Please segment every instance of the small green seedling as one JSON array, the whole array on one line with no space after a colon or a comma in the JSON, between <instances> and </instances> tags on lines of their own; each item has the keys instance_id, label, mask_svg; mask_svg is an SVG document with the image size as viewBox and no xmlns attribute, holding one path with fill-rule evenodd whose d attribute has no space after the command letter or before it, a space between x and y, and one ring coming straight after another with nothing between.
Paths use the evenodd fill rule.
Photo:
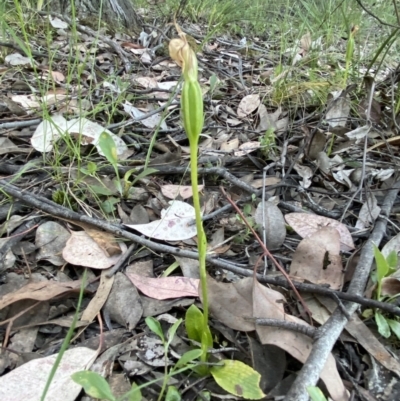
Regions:
<instances>
[{"instance_id":1,"label":"small green seedling","mask_svg":"<svg viewBox=\"0 0 400 401\"><path fill-rule=\"evenodd\" d=\"M308 388L307 386L307 391L313 401L327 401L326 397L324 395L321 390L317 387L313 386L309 386Z\"/></svg>"},{"instance_id":2,"label":"small green seedling","mask_svg":"<svg viewBox=\"0 0 400 401\"><path fill-rule=\"evenodd\" d=\"M396 252L392 251L386 258L378 248L374 244L374 254L376 265L376 271L373 279L376 283L375 298L379 301L385 300L390 301L400 295L399 293L394 297L392 297L387 300L386 296L382 295L382 284L384 279L397 271L398 258ZM389 338L393 332L399 340L400 338L400 323L397 318L391 319L376 310L367 309L363 314L364 317L368 317L374 314L376 325L377 323L378 331L384 338Z\"/></svg>"},{"instance_id":3,"label":"small green seedling","mask_svg":"<svg viewBox=\"0 0 400 401\"><path fill-rule=\"evenodd\" d=\"M346 87L349 73L353 57L355 44L355 36L357 32L360 28L356 25L356 26L352 27L351 31L350 31L346 49L346 60L345 58L346 63L345 68L343 82L343 87Z\"/></svg>"},{"instance_id":4,"label":"small green seedling","mask_svg":"<svg viewBox=\"0 0 400 401\"><path fill-rule=\"evenodd\" d=\"M165 401L178 401L182 398L178 390L173 386L167 386L169 380L173 375L184 372L185 370L192 369L196 366L196 360L202 355L202 350L198 349L193 349L183 354L174 366L168 372L168 364L165 362L165 374L162 378L151 381L139 386L133 382L131 390L119 398L115 397L106 379L96 372L88 371L83 371L77 372L72 375L72 379L84 388L86 394L94 398L110 401L140 401L142 398L141 389L163 379L162 387L157 401L160 401L165 393ZM168 357L168 350L179 326L182 322L182 319L177 320L169 329L166 338L159 321L151 317L147 317L145 321L150 330L160 338L164 347L164 353L166 360Z\"/></svg>"},{"instance_id":5,"label":"small green seedling","mask_svg":"<svg viewBox=\"0 0 400 401\"><path fill-rule=\"evenodd\" d=\"M130 190L133 185L140 179L157 171L156 169L150 168L146 168L131 181L130 180L131 175L136 172L136 169L132 169L126 172L124 176L123 180L121 180L119 175L118 168L118 161L117 150L115 142L111 136L107 132L103 132L100 136L99 141L99 146L103 153L106 158L114 168L116 176L116 185L119 192L123 198L127 198Z\"/></svg>"}]
</instances>

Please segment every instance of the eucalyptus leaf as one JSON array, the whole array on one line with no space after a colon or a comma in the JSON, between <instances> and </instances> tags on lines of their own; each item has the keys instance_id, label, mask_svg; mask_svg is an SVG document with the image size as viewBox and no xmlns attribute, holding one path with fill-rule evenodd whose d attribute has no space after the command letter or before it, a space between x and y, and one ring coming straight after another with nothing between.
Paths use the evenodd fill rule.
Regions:
<instances>
[{"instance_id":1,"label":"eucalyptus leaf","mask_svg":"<svg viewBox=\"0 0 400 401\"><path fill-rule=\"evenodd\" d=\"M127 399L125 400L134 401L141 401L142 399L142 395L140 389L137 384L133 382L132 387L128 394L129 394Z\"/></svg>"},{"instance_id":2,"label":"eucalyptus leaf","mask_svg":"<svg viewBox=\"0 0 400 401\"><path fill-rule=\"evenodd\" d=\"M199 358L202 354L202 350L200 349L194 349L189 351L188 351L182 355L180 359L177 362L175 366L176 369L182 367L191 362Z\"/></svg>"},{"instance_id":3,"label":"eucalyptus leaf","mask_svg":"<svg viewBox=\"0 0 400 401\"><path fill-rule=\"evenodd\" d=\"M398 262L398 256L396 252L397 251L392 250L386 258L386 260L391 270L392 269L396 269Z\"/></svg>"},{"instance_id":4,"label":"eucalyptus leaf","mask_svg":"<svg viewBox=\"0 0 400 401\"><path fill-rule=\"evenodd\" d=\"M377 245L373 245L374 249L374 254L377 267L377 279L379 284L382 280L389 272L390 267L387 261L381 252L376 246Z\"/></svg>"},{"instance_id":5,"label":"eucalyptus leaf","mask_svg":"<svg viewBox=\"0 0 400 401\"><path fill-rule=\"evenodd\" d=\"M381 313L377 312L375 314L375 320L378 327L378 332L385 338L389 338L391 334L389 325L386 319Z\"/></svg>"},{"instance_id":6,"label":"eucalyptus leaf","mask_svg":"<svg viewBox=\"0 0 400 401\"><path fill-rule=\"evenodd\" d=\"M181 396L179 392L175 386L169 386L167 390L167 393L165 399L167 401L179 401L181 400Z\"/></svg>"},{"instance_id":7,"label":"eucalyptus leaf","mask_svg":"<svg viewBox=\"0 0 400 401\"><path fill-rule=\"evenodd\" d=\"M189 339L199 342L201 342L202 338L202 334L204 323L204 317L202 312L195 305L191 305L188 309L185 316L185 324Z\"/></svg>"},{"instance_id":8,"label":"eucalyptus leaf","mask_svg":"<svg viewBox=\"0 0 400 401\"><path fill-rule=\"evenodd\" d=\"M114 166L115 166L118 161L117 150L117 148L114 139L105 131L100 135L98 144L101 150L104 154L108 161Z\"/></svg>"},{"instance_id":9,"label":"eucalyptus leaf","mask_svg":"<svg viewBox=\"0 0 400 401\"><path fill-rule=\"evenodd\" d=\"M179 319L169 328L168 333L168 338L167 345L169 346L175 335L178 328L182 322L182 319Z\"/></svg>"},{"instance_id":10,"label":"eucalyptus leaf","mask_svg":"<svg viewBox=\"0 0 400 401\"><path fill-rule=\"evenodd\" d=\"M260 383L261 375L251 367L237 360L223 360L223 366L213 366L210 370L211 373L218 385L231 394L242 397L245 399L256 400L263 398L265 396L260 387Z\"/></svg>"},{"instance_id":11,"label":"eucalyptus leaf","mask_svg":"<svg viewBox=\"0 0 400 401\"><path fill-rule=\"evenodd\" d=\"M81 371L75 373L71 375L72 380L83 387L87 395L94 398L106 400L111 401L115 401L116 399L113 395L111 391L110 387L106 380L99 374L95 372L89 371Z\"/></svg>"},{"instance_id":12,"label":"eucalyptus leaf","mask_svg":"<svg viewBox=\"0 0 400 401\"><path fill-rule=\"evenodd\" d=\"M396 321L398 320L386 319L390 327L390 328L394 334L395 334L398 339L400 339L400 322Z\"/></svg>"},{"instance_id":13,"label":"eucalyptus leaf","mask_svg":"<svg viewBox=\"0 0 400 401\"><path fill-rule=\"evenodd\" d=\"M307 386L307 391L313 401L327 401L326 397L324 395L321 390L318 387L310 386L308 388Z\"/></svg>"},{"instance_id":14,"label":"eucalyptus leaf","mask_svg":"<svg viewBox=\"0 0 400 401\"><path fill-rule=\"evenodd\" d=\"M145 320L146 323L150 330L154 332L157 336L159 336L163 343L165 343L165 340L163 332L161 325L159 321L152 317L147 317Z\"/></svg>"}]
</instances>

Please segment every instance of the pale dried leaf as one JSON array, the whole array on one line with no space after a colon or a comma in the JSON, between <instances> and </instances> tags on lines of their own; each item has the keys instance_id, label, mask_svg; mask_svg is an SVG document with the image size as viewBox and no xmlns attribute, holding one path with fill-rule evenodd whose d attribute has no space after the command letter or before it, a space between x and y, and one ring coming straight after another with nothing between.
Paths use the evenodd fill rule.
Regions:
<instances>
[{"instance_id":1,"label":"pale dried leaf","mask_svg":"<svg viewBox=\"0 0 400 401\"><path fill-rule=\"evenodd\" d=\"M192 186L176 185L172 184L162 185L161 190L162 194L166 197L170 199L175 199L178 195L183 199L187 199L193 196L193 193ZM205 185L198 185L198 188L199 192L203 190L204 186Z\"/></svg>"},{"instance_id":2,"label":"pale dried leaf","mask_svg":"<svg viewBox=\"0 0 400 401\"><path fill-rule=\"evenodd\" d=\"M252 141L244 143L238 147L240 149L234 152L234 156L239 157L241 157L256 150L261 146L260 142L256 141Z\"/></svg>"},{"instance_id":3,"label":"pale dried leaf","mask_svg":"<svg viewBox=\"0 0 400 401\"><path fill-rule=\"evenodd\" d=\"M51 26L57 29L67 29L69 24L62 20L57 17L55 17L49 16L49 19Z\"/></svg>"},{"instance_id":4,"label":"pale dried leaf","mask_svg":"<svg viewBox=\"0 0 400 401\"><path fill-rule=\"evenodd\" d=\"M57 358L58 354L32 360L22 365L8 373L0 377L0 399L4 401L15 401L19 400L30 401L40 401L42 393L44 389L51 370ZM74 401L78 396L83 388L71 379L71 375L76 372L87 369L91 364L98 351L83 347L77 347L66 351L63 356L53 379L46 397L46 401Z\"/></svg>"},{"instance_id":5,"label":"pale dried leaf","mask_svg":"<svg viewBox=\"0 0 400 401\"><path fill-rule=\"evenodd\" d=\"M261 102L260 96L257 94L252 94L244 97L240 102L238 107L237 114L239 118L243 118L245 117L254 111L258 108Z\"/></svg>"},{"instance_id":6,"label":"pale dried leaf","mask_svg":"<svg viewBox=\"0 0 400 401\"><path fill-rule=\"evenodd\" d=\"M107 277L108 271L104 269L101 273L100 283L95 295L90 301L88 305L81 316L80 320L90 323L94 320L98 313L99 313L106 302L112 288L115 276Z\"/></svg>"},{"instance_id":7,"label":"pale dried leaf","mask_svg":"<svg viewBox=\"0 0 400 401\"><path fill-rule=\"evenodd\" d=\"M158 126L162 129L169 129L164 119L163 121L160 113L156 113L151 116L147 118L139 120L143 125L148 128L154 128ZM128 114L135 120L141 118L152 110L147 110L146 113L140 110L127 101L123 105L124 111Z\"/></svg>"},{"instance_id":8,"label":"pale dried leaf","mask_svg":"<svg viewBox=\"0 0 400 401\"><path fill-rule=\"evenodd\" d=\"M193 206L183 202L175 200L169 202L171 206L167 209L163 209L161 213L161 220L152 221L148 224L127 225L127 226L136 230L149 237L167 241L177 241L189 239L195 236L197 233L196 225L192 223L195 218L195 212Z\"/></svg>"},{"instance_id":9,"label":"pale dried leaf","mask_svg":"<svg viewBox=\"0 0 400 401\"><path fill-rule=\"evenodd\" d=\"M350 99L348 95L343 96L342 92L332 92L333 99L328 106L328 110L326 114L326 119L331 127L345 127L350 111Z\"/></svg>"},{"instance_id":10,"label":"pale dried leaf","mask_svg":"<svg viewBox=\"0 0 400 401\"><path fill-rule=\"evenodd\" d=\"M84 231L77 231L79 232L72 231L71 236L67 242L62 254L63 257L67 262L75 265L89 267L99 269L106 269L114 265L119 259L121 255L116 255L108 257L93 238L92 238Z\"/></svg>"},{"instance_id":11,"label":"pale dried leaf","mask_svg":"<svg viewBox=\"0 0 400 401\"><path fill-rule=\"evenodd\" d=\"M311 179L313 175L313 172L311 168L307 166L301 165L297 163L294 166L294 168L299 175L303 178L301 185L302 187L306 188L310 187L311 183L312 183Z\"/></svg>"},{"instance_id":12,"label":"pale dried leaf","mask_svg":"<svg viewBox=\"0 0 400 401\"><path fill-rule=\"evenodd\" d=\"M71 234L66 228L57 222L47 221L39 226L36 231L35 245L39 250L37 256L36 255L37 260L47 260L57 266L61 266L66 263L64 259L61 255L64 248Z\"/></svg>"},{"instance_id":13,"label":"pale dried leaf","mask_svg":"<svg viewBox=\"0 0 400 401\"><path fill-rule=\"evenodd\" d=\"M12 66L30 66L30 68L33 64L32 59L29 58L21 55L22 54L17 53L13 53L6 56L4 60L6 64L8 64Z\"/></svg>"},{"instance_id":14,"label":"pale dried leaf","mask_svg":"<svg viewBox=\"0 0 400 401\"><path fill-rule=\"evenodd\" d=\"M367 194L367 198L365 202L361 208L355 227L362 230L371 226L371 225L376 219L379 215L381 209L378 205L377 199L372 192Z\"/></svg>"},{"instance_id":15,"label":"pale dried leaf","mask_svg":"<svg viewBox=\"0 0 400 401\"><path fill-rule=\"evenodd\" d=\"M190 296L193 297L198 297L199 279L195 279L184 277L170 276L172 277L153 278L131 273L127 273L127 276L140 291L148 297L160 300L168 299L172 299Z\"/></svg>"},{"instance_id":16,"label":"pale dried leaf","mask_svg":"<svg viewBox=\"0 0 400 401\"><path fill-rule=\"evenodd\" d=\"M239 144L239 140L237 137L233 139L232 140L221 143L220 148L221 151L229 152L238 148Z\"/></svg>"},{"instance_id":17,"label":"pale dried leaf","mask_svg":"<svg viewBox=\"0 0 400 401\"><path fill-rule=\"evenodd\" d=\"M355 248L350 232L344 224L330 218L306 213L290 213L285 215L286 222L302 237L306 239L324 227L332 227L339 231L341 247L340 247L342 251L349 251Z\"/></svg>"}]
</instances>

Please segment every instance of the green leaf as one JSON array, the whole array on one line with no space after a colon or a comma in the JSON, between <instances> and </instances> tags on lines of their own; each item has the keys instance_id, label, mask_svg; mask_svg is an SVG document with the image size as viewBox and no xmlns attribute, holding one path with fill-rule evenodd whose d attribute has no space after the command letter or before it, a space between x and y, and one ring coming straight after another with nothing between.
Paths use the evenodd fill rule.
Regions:
<instances>
[{"instance_id":1,"label":"green leaf","mask_svg":"<svg viewBox=\"0 0 400 401\"><path fill-rule=\"evenodd\" d=\"M205 390L204 390L199 393L200 394L196 399L196 401L210 401L211 399L211 394L209 391ZM200 396L201 394L201 398Z\"/></svg>"},{"instance_id":2,"label":"green leaf","mask_svg":"<svg viewBox=\"0 0 400 401\"><path fill-rule=\"evenodd\" d=\"M378 327L378 332L385 338L389 338L391 333L389 325L386 319L381 313L377 312L375 314L375 320Z\"/></svg>"},{"instance_id":3,"label":"green leaf","mask_svg":"<svg viewBox=\"0 0 400 401\"><path fill-rule=\"evenodd\" d=\"M201 357L203 351L202 350L198 348L199 349L195 349L185 352L177 362L175 365L176 370L177 369L184 366L190 362L194 361L196 359L200 358L200 355Z\"/></svg>"},{"instance_id":4,"label":"green leaf","mask_svg":"<svg viewBox=\"0 0 400 401\"><path fill-rule=\"evenodd\" d=\"M400 339L400 324L397 320L387 319L386 320L390 327L390 328L394 334L395 334L398 339Z\"/></svg>"},{"instance_id":5,"label":"green leaf","mask_svg":"<svg viewBox=\"0 0 400 401\"><path fill-rule=\"evenodd\" d=\"M126 394L129 394L129 398L127 398L127 400L132 401L141 401L142 399L142 395L140 389L136 383L134 382L133 381L132 386L131 390ZM125 398L124 399L125 401Z\"/></svg>"},{"instance_id":6,"label":"green leaf","mask_svg":"<svg viewBox=\"0 0 400 401\"><path fill-rule=\"evenodd\" d=\"M389 272L390 267L387 261L381 252L376 246L377 245L373 245L374 249L374 254L377 267L377 279L379 284L382 280Z\"/></svg>"},{"instance_id":7,"label":"green leaf","mask_svg":"<svg viewBox=\"0 0 400 401\"><path fill-rule=\"evenodd\" d=\"M395 269L397 270L398 259L398 255L397 255L396 251L392 250L386 258L386 260L388 264L391 269Z\"/></svg>"},{"instance_id":8,"label":"green leaf","mask_svg":"<svg viewBox=\"0 0 400 401\"><path fill-rule=\"evenodd\" d=\"M101 150L104 154L108 161L114 166L116 165L118 160L117 151L116 145L114 139L105 131L100 135L98 144Z\"/></svg>"},{"instance_id":9,"label":"green leaf","mask_svg":"<svg viewBox=\"0 0 400 401\"><path fill-rule=\"evenodd\" d=\"M159 321L152 317L147 317L145 320L146 323L150 330L154 332L155 334L159 336L163 343L165 343L165 340L161 325Z\"/></svg>"},{"instance_id":10,"label":"green leaf","mask_svg":"<svg viewBox=\"0 0 400 401\"><path fill-rule=\"evenodd\" d=\"M223 360L224 366L213 366L210 370L210 372L219 386L231 394L242 397L246 399L256 400L265 397L265 395L260 388L260 374L250 367L242 362L234 360Z\"/></svg>"},{"instance_id":11,"label":"green leaf","mask_svg":"<svg viewBox=\"0 0 400 401\"><path fill-rule=\"evenodd\" d=\"M179 401L181 400L181 396L179 392L175 386L169 386L167 390L167 392L165 400L168 401Z\"/></svg>"},{"instance_id":12,"label":"green leaf","mask_svg":"<svg viewBox=\"0 0 400 401\"><path fill-rule=\"evenodd\" d=\"M202 332L202 341L201 339L202 347L204 352L208 352L208 349L213 347L213 340L210 329L208 325L205 325Z\"/></svg>"},{"instance_id":13,"label":"green leaf","mask_svg":"<svg viewBox=\"0 0 400 401\"><path fill-rule=\"evenodd\" d=\"M168 330L168 336L167 334L168 339L167 343L169 347L169 345L173 339L179 326L182 322L182 319L178 319Z\"/></svg>"},{"instance_id":14,"label":"green leaf","mask_svg":"<svg viewBox=\"0 0 400 401\"><path fill-rule=\"evenodd\" d=\"M326 401L326 398L322 392L318 387L311 386L307 386L307 391L313 401Z\"/></svg>"},{"instance_id":15,"label":"green leaf","mask_svg":"<svg viewBox=\"0 0 400 401\"><path fill-rule=\"evenodd\" d=\"M109 196L114 194L115 192L111 190L104 186L98 185L90 185L88 186L92 192L96 194L101 195Z\"/></svg>"},{"instance_id":16,"label":"green leaf","mask_svg":"<svg viewBox=\"0 0 400 401\"><path fill-rule=\"evenodd\" d=\"M187 333L189 338L200 343L201 343L202 339L202 335L204 323L204 317L202 312L195 305L191 305L188 309L185 316L185 325Z\"/></svg>"},{"instance_id":17,"label":"green leaf","mask_svg":"<svg viewBox=\"0 0 400 401\"><path fill-rule=\"evenodd\" d=\"M139 174L135 177L131 184L132 185L134 185L138 180L143 178L154 173L158 171L157 169L153 168L146 168ZM127 182L132 174L136 172L137 169L132 169L128 171L127 171L124 176L124 181Z\"/></svg>"},{"instance_id":18,"label":"green leaf","mask_svg":"<svg viewBox=\"0 0 400 401\"><path fill-rule=\"evenodd\" d=\"M210 84L210 88L211 94L215 90L218 83L218 78L214 73L210 76L209 80Z\"/></svg>"},{"instance_id":19,"label":"green leaf","mask_svg":"<svg viewBox=\"0 0 400 401\"><path fill-rule=\"evenodd\" d=\"M82 371L71 374L71 378L77 383L83 387L87 395L91 397L99 399L103 399L111 401L115 401L116 399L113 395L109 386L106 380L99 374L95 372L89 371Z\"/></svg>"},{"instance_id":20,"label":"green leaf","mask_svg":"<svg viewBox=\"0 0 400 401\"><path fill-rule=\"evenodd\" d=\"M175 261L163 272L162 277L167 277L175 271L180 265L181 264L177 261Z\"/></svg>"}]
</instances>

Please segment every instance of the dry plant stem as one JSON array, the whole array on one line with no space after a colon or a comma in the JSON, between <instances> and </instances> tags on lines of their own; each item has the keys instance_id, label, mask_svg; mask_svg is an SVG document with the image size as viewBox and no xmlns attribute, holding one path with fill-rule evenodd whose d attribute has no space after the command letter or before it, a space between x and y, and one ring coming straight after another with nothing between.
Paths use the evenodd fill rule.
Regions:
<instances>
[{"instance_id":1,"label":"dry plant stem","mask_svg":"<svg viewBox=\"0 0 400 401\"><path fill-rule=\"evenodd\" d=\"M312 314L301 296L287 273L277 261L267 248L263 242L253 228L248 222L245 217L241 211L237 206L230 198L222 187L220 187L221 191L229 202L240 216L255 237L259 243L264 252L264 254L268 256L284 276L299 300L307 314L309 315L310 319L310 323L312 326Z\"/></svg>"},{"instance_id":2,"label":"dry plant stem","mask_svg":"<svg viewBox=\"0 0 400 401\"><path fill-rule=\"evenodd\" d=\"M284 400L287 401L309 401L309 396L307 390L307 386L316 386L321 372L333 347L345 326L348 320L339 308L337 308L325 324L318 329L315 341L309 356ZM362 294L364 290L369 276L372 263L374 259L373 248L373 244L379 246L385 232L387 224L387 220L383 218L378 218L375 225L373 232L361 251L360 258L358 263L348 290L348 294L358 295ZM382 206L381 215L388 217L400 188L400 181L397 181L387 195ZM350 302L343 302L350 316L356 311L358 305Z\"/></svg>"},{"instance_id":3,"label":"dry plant stem","mask_svg":"<svg viewBox=\"0 0 400 401\"><path fill-rule=\"evenodd\" d=\"M80 214L55 203L43 197L25 192L1 179L0 186L2 190L27 205L49 214L71 222L83 222L111 233L121 238L125 238L150 249L154 251L198 260L199 256L197 252L185 250L151 241L127 231L121 226ZM341 299L357 303L370 308L378 308L400 317L400 308L392 304L365 298L361 296L335 291L325 287L313 284L308 284L291 281L296 288L301 291L314 293L332 297L334 295ZM222 259L216 258L208 255L205 260L212 265L225 269L242 276L249 277L254 275L253 271L236 265ZM259 282L283 287L287 289L292 287L285 278L274 275L265 275L257 274L256 277Z\"/></svg>"}]
</instances>

